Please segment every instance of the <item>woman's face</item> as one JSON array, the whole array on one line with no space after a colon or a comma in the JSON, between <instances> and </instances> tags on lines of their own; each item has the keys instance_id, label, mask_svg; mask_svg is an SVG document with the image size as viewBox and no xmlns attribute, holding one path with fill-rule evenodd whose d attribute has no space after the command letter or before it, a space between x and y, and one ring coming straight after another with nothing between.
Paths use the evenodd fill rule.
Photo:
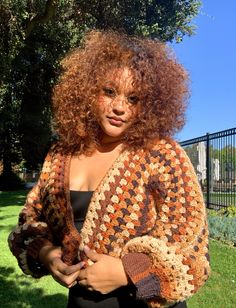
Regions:
<instances>
[{"instance_id":1,"label":"woman's face","mask_svg":"<svg viewBox=\"0 0 236 308\"><path fill-rule=\"evenodd\" d=\"M140 105L139 99L135 93L133 83L133 79L131 71L127 68L123 68L110 71L105 77L104 83L101 90L97 103L97 119L99 124L103 131L105 140L110 142L119 140L125 132L131 125L134 121L139 111Z\"/></svg>"}]
</instances>

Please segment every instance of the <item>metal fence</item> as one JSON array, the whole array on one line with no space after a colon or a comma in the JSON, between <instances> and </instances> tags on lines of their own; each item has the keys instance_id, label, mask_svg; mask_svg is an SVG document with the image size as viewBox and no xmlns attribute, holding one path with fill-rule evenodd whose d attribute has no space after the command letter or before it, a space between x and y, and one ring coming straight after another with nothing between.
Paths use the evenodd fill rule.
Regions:
<instances>
[{"instance_id":1,"label":"metal fence","mask_svg":"<svg viewBox=\"0 0 236 308\"><path fill-rule=\"evenodd\" d=\"M230 206L236 206L236 128L225 130L211 134L207 134L203 136L189 140L184 141L180 143L187 153L191 160L196 172L205 197L207 208L216 209L216 210Z\"/></svg>"}]
</instances>

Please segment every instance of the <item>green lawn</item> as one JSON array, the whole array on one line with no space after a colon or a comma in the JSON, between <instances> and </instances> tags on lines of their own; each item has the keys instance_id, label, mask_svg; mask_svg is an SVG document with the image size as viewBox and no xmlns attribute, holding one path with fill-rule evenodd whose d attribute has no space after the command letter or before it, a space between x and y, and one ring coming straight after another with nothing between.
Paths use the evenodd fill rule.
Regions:
<instances>
[{"instance_id":1,"label":"green lawn","mask_svg":"<svg viewBox=\"0 0 236 308\"><path fill-rule=\"evenodd\" d=\"M67 297L67 289L58 284L50 277L44 277L38 280L24 275L19 268L16 260L9 251L7 240L8 235L17 222L18 214L25 199L25 191L15 193L0 193L0 241L1 245L0 262L0 307L7 308L28 308L32 307L37 308L62 308L66 307Z\"/></svg>"},{"instance_id":2,"label":"green lawn","mask_svg":"<svg viewBox=\"0 0 236 308\"><path fill-rule=\"evenodd\" d=\"M37 308L62 308L66 307L66 300L67 290L58 284L50 277L45 277L38 280L24 276L18 267L15 259L9 251L7 243L7 237L10 231L17 222L17 216L25 197L25 191L10 193L0 193L0 241L1 245L0 262L0 306L6 308L28 308L32 307ZM205 285L193 298L188 301L188 308L236 308L236 249L212 240L210 243L210 249L212 273L210 278Z\"/></svg>"}]
</instances>

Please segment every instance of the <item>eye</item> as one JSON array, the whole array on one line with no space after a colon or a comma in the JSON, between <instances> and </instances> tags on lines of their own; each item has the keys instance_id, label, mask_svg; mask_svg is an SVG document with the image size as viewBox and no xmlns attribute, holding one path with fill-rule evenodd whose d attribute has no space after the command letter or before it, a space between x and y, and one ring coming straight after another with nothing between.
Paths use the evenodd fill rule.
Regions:
<instances>
[{"instance_id":1,"label":"eye","mask_svg":"<svg viewBox=\"0 0 236 308\"><path fill-rule=\"evenodd\" d=\"M110 97L114 97L116 93L114 89L112 88L105 87L104 89L103 87L103 91L106 96Z\"/></svg>"},{"instance_id":2,"label":"eye","mask_svg":"<svg viewBox=\"0 0 236 308\"><path fill-rule=\"evenodd\" d=\"M131 96L127 96L129 97L127 98L129 103L133 105L136 105L139 101L138 97L134 95L129 95Z\"/></svg>"}]
</instances>

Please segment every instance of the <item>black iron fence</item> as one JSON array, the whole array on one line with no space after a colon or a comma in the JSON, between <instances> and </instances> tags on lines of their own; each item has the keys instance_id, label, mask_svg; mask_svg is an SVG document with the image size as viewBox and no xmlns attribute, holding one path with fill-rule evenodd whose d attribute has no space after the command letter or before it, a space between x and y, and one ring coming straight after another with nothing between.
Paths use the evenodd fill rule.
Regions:
<instances>
[{"instance_id":1,"label":"black iron fence","mask_svg":"<svg viewBox=\"0 0 236 308\"><path fill-rule=\"evenodd\" d=\"M187 153L191 160L196 172L205 197L207 208L218 209L230 206L236 206L236 128L225 130L211 134L207 134L203 136L189 140L184 141L180 143Z\"/></svg>"}]
</instances>

